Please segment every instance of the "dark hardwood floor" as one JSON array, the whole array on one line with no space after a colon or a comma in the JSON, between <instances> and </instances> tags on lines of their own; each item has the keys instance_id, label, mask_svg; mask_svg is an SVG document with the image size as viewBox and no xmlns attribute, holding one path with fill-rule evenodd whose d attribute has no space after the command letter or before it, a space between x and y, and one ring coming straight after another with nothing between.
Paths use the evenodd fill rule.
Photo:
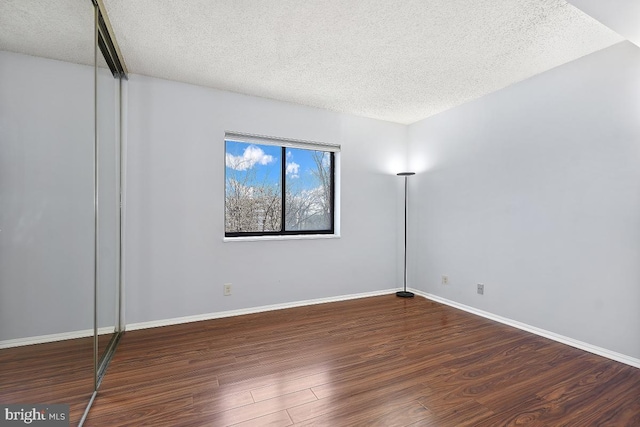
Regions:
<instances>
[{"instance_id":1,"label":"dark hardwood floor","mask_svg":"<svg viewBox=\"0 0 640 427\"><path fill-rule=\"evenodd\" d=\"M93 426L424 426L640 426L640 370L421 298L402 299L389 295L125 333L85 425Z\"/></svg>"},{"instance_id":2,"label":"dark hardwood floor","mask_svg":"<svg viewBox=\"0 0 640 427\"><path fill-rule=\"evenodd\" d=\"M0 404L70 404L70 425L75 426L79 423L93 392L94 383L93 356L93 338L91 337L10 348L0 350Z\"/></svg>"},{"instance_id":3,"label":"dark hardwood floor","mask_svg":"<svg viewBox=\"0 0 640 427\"><path fill-rule=\"evenodd\" d=\"M0 404L70 404L70 426L77 426L89 402L94 390L93 337L87 337L40 344L0 349ZM99 336L98 353L103 355L108 345L108 341L112 334Z\"/></svg>"},{"instance_id":4,"label":"dark hardwood floor","mask_svg":"<svg viewBox=\"0 0 640 427\"><path fill-rule=\"evenodd\" d=\"M125 333L85 424L91 426L445 426L640 426L640 370L421 298L403 299L390 295L130 332ZM63 351L61 344L51 343L45 369L41 352L29 351L28 347L0 351L0 402L71 403L75 421L82 414L91 386L73 356L91 347L78 345L78 351ZM28 394L23 384L30 382L40 394ZM55 377L56 387L46 386Z\"/></svg>"}]
</instances>

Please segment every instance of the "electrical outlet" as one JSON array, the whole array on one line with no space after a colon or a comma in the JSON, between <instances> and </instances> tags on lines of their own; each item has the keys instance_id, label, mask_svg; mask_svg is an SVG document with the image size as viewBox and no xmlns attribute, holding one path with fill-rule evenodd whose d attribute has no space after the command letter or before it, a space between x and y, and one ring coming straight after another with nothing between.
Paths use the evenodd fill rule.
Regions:
<instances>
[{"instance_id":1,"label":"electrical outlet","mask_svg":"<svg viewBox=\"0 0 640 427\"><path fill-rule=\"evenodd\" d=\"M442 275L441 279L441 283L444 285L448 285L449 283L449 279L447 275Z\"/></svg>"},{"instance_id":2,"label":"electrical outlet","mask_svg":"<svg viewBox=\"0 0 640 427\"><path fill-rule=\"evenodd\" d=\"M231 283L227 283L223 285L223 290L224 296L229 296L231 295L232 285Z\"/></svg>"},{"instance_id":3,"label":"electrical outlet","mask_svg":"<svg viewBox=\"0 0 640 427\"><path fill-rule=\"evenodd\" d=\"M477 293L481 295L485 294L484 293L484 284L477 284Z\"/></svg>"}]
</instances>

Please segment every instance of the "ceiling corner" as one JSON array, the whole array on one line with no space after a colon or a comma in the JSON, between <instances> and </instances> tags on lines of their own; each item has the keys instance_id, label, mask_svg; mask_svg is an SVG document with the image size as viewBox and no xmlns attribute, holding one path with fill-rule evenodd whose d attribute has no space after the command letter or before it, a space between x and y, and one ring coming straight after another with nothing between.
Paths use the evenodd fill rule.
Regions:
<instances>
[{"instance_id":1,"label":"ceiling corner","mask_svg":"<svg viewBox=\"0 0 640 427\"><path fill-rule=\"evenodd\" d=\"M598 0L567 0L567 2L589 15L631 42L640 47L640 1L636 0L610 0L606 1Z\"/></svg>"}]
</instances>

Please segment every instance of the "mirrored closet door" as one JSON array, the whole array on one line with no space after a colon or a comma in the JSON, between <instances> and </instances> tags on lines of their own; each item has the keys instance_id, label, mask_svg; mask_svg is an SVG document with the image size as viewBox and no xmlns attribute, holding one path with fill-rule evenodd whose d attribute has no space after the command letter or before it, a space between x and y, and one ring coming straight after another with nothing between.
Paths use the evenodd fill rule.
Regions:
<instances>
[{"instance_id":1,"label":"mirrored closet door","mask_svg":"<svg viewBox=\"0 0 640 427\"><path fill-rule=\"evenodd\" d=\"M96 172L96 262L96 343L96 380L97 386L105 372L122 330L121 323L121 264L122 252L121 171L122 152L121 147L121 109L122 79L126 76L109 30L107 22L97 8L96 23L97 48L96 53L96 140L95 162Z\"/></svg>"},{"instance_id":2,"label":"mirrored closet door","mask_svg":"<svg viewBox=\"0 0 640 427\"><path fill-rule=\"evenodd\" d=\"M121 331L120 318L121 194L120 103L120 82L125 75L121 61L103 57L103 52L116 52L109 44L107 25L97 12L98 3L90 0L61 0L49 1L22 0L0 2L0 404L35 405L69 404L71 425L78 425L100 381Z\"/></svg>"}]
</instances>

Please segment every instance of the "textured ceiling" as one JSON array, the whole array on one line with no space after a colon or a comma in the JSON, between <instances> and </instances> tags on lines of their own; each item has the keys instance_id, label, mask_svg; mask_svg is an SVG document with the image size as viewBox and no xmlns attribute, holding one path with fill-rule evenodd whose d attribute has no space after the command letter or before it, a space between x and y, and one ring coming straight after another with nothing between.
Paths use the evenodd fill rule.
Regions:
<instances>
[{"instance_id":1,"label":"textured ceiling","mask_svg":"<svg viewBox=\"0 0 640 427\"><path fill-rule=\"evenodd\" d=\"M619 35L563 0L263 0L103 0L129 72L174 80L407 124L456 106L623 40ZM90 0L1 0L0 5L0 49L15 51L79 62L84 62L69 33L75 13L68 8ZM52 37L46 34L32 34L38 27L38 13L27 9L37 4L62 23L62 29ZM82 31L76 31L78 38L84 38ZM17 32L18 36L7 36L7 32ZM34 51L28 47L40 43Z\"/></svg>"},{"instance_id":2,"label":"textured ceiling","mask_svg":"<svg viewBox=\"0 0 640 427\"><path fill-rule=\"evenodd\" d=\"M57 59L80 64L93 64L94 56L94 32L93 28L94 16L94 11L90 0L0 0L0 50L23 53L35 56Z\"/></svg>"},{"instance_id":3,"label":"textured ceiling","mask_svg":"<svg viewBox=\"0 0 640 427\"><path fill-rule=\"evenodd\" d=\"M640 0L635 0L568 0L568 2L599 21L636 45L640 46Z\"/></svg>"}]
</instances>

